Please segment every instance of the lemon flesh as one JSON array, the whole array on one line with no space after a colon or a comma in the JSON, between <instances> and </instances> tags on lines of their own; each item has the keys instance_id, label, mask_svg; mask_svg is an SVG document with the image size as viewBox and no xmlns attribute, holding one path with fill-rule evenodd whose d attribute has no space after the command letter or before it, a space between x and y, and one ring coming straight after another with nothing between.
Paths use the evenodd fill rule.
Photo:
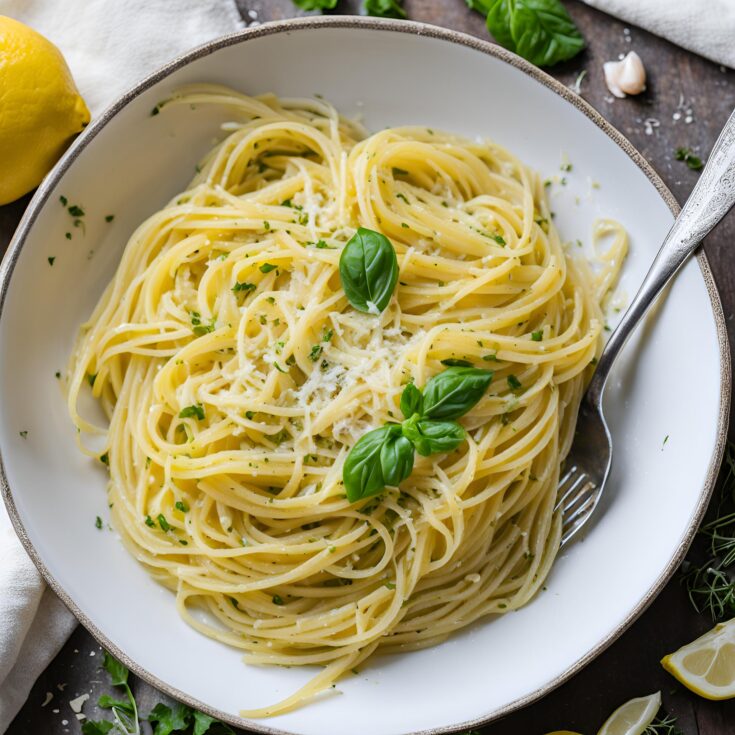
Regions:
<instances>
[{"instance_id":1,"label":"lemon flesh","mask_svg":"<svg viewBox=\"0 0 735 735\"><path fill-rule=\"evenodd\" d=\"M29 27L6 16L0 16L0 205L13 201L37 186L59 158L72 140L89 122L90 114L76 87L68 67L61 53L51 42Z\"/></svg>"},{"instance_id":2,"label":"lemon flesh","mask_svg":"<svg viewBox=\"0 0 735 735\"><path fill-rule=\"evenodd\" d=\"M641 735L654 720L661 705L661 695L659 691L649 696L630 700L614 711L599 731L597 735Z\"/></svg>"},{"instance_id":3,"label":"lemon flesh","mask_svg":"<svg viewBox=\"0 0 735 735\"><path fill-rule=\"evenodd\" d=\"M721 700L735 697L735 617L728 622L719 624L713 629L699 638L662 659L663 667L689 689L703 697L713 700Z\"/></svg>"}]
</instances>

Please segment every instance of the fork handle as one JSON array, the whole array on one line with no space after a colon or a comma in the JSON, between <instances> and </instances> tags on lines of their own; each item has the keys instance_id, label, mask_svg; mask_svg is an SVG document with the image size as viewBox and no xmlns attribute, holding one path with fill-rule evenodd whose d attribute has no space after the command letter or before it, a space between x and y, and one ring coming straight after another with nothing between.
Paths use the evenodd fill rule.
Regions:
<instances>
[{"instance_id":1,"label":"fork handle","mask_svg":"<svg viewBox=\"0 0 735 735\"><path fill-rule=\"evenodd\" d=\"M600 357L597 367L588 387L585 399L595 405L600 405L604 388L614 361L644 315L668 282L700 244L702 240L728 212L735 203L735 112L733 112L720 134L698 181L665 239L639 289L617 327L611 335Z\"/></svg>"}]
</instances>

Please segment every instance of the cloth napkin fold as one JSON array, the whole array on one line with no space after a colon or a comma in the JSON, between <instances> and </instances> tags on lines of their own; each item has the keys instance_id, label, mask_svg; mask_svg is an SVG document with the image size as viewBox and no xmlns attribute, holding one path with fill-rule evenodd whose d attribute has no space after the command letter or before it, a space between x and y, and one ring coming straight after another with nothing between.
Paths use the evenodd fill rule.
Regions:
<instances>
[{"instance_id":1,"label":"cloth napkin fold","mask_svg":"<svg viewBox=\"0 0 735 735\"><path fill-rule=\"evenodd\" d=\"M244 24L233 0L0 0L0 13L28 24L56 44L65 56L80 91L94 117L106 106L145 76L192 47L242 28ZM26 699L33 684L66 641L76 625L76 620L44 582L15 535L4 507L0 501L0 734L4 732Z\"/></svg>"},{"instance_id":2,"label":"cloth napkin fold","mask_svg":"<svg viewBox=\"0 0 735 735\"><path fill-rule=\"evenodd\" d=\"M582 0L587 4L660 36L682 47L723 65L735 68L735 2L730 0L621 0Z\"/></svg>"}]
</instances>

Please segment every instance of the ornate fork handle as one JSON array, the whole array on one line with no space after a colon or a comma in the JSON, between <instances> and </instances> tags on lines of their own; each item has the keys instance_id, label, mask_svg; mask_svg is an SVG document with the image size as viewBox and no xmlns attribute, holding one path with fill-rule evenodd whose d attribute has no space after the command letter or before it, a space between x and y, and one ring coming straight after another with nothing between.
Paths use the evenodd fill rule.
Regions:
<instances>
[{"instance_id":1,"label":"ornate fork handle","mask_svg":"<svg viewBox=\"0 0 735 735\"><path fill-rule=\"evenodd\" d=\"M596 406L600 405L605 384L614 361L643 316L667 283L699 245L702 240L728 212L735 203L735 112L733 112L717 140L699 180L664 241L638 291L617 327L608 340L588 388L585 400Z\"/></svg>"}]
</instances>

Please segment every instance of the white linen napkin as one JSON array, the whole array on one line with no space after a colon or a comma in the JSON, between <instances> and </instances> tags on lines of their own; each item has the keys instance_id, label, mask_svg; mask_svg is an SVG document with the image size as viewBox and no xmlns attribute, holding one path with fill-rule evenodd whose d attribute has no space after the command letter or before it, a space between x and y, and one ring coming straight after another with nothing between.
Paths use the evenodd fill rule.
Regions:
<instances>
[{"instance_id":1,"label":"white linen napkin","mask_svg":"<svg viewBox=\"0 0 735 735\"><path fill-rule=\"evenodd\" d=\"M0 0L0 13L26 23L54 42L63 52L81 93L94 117L107 105L145 76L192 47L245 26L233 0L62 0ZM4 507L0 501L0 734L4 732L26 699L34 682L57 653L74 629L76 620L44 582L15 535Z\"/></svg>"},{"instance_id":2,"label":"white linen napkin","mask_svg":"<svg viewBox=\"0 0 735 735\"><path fill-rule=\"evenodd\" d=\"M639 26L676 44L718 63L735 68L735 0L729 0L629 0L584 0L585 3L617 17L633 25Z\"/></svg>"}]
</instances>

